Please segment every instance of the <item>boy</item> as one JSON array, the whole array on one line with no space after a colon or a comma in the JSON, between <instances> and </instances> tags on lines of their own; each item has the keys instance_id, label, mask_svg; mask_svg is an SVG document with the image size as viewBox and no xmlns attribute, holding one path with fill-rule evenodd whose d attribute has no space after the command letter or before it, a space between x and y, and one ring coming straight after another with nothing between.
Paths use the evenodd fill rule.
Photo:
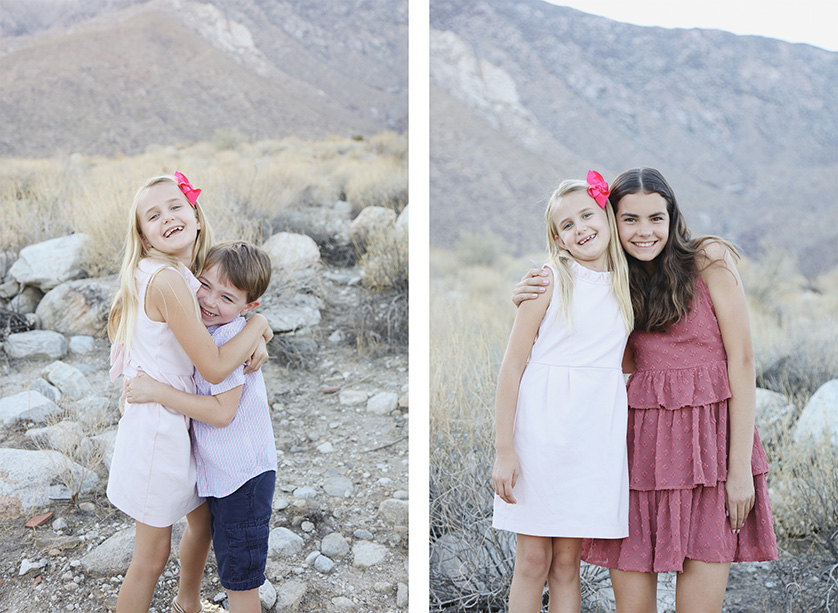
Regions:
<instances>
[{"instance_id":1,"label":"boy","mask_svg":"<svg viewBox=\"0 0 838 613\"><path fill-rule=\"evenodd\" d=\"M261 613L258 587L264 583L277 457L265 386L261 369L244 376L242 365L218 385L209 384L195 371L197 394L182 392L142 374L127 383L126 388L133 402L158 402L191 418L192 451L196 461L198 494L207 500L210 520L206 537L207 552L210 536L214 546L220 582L227 591L231 611L237 613ZM257 306L270 281L271 265L269 256L259 248L241 241L226 241L216 245L209 251L201 276L197 297L202 320L218 346L234 337L246 325L243 315ZM187 613L175 597L173 608L174 613Z\"/></svg>"}]
</instances>

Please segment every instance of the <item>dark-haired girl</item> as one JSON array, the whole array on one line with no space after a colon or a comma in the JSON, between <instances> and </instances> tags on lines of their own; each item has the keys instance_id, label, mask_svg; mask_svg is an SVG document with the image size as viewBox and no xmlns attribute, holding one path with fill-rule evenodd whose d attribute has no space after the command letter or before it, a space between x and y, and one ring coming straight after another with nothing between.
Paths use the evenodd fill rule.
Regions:
<instances>
[{"instance_id":1,"label":"dark-haired girl","mask_svg":"<svg viewBox=\"0 0 838 613\"><path fill-rule=\"evenodd\" d=\"M625 171L614 180L609 200L615 211L619 236L627 256L635 324L624 358L624 371L631 374L628 382L629 536L621 540L590 539L583 542L582 559L610 569L619 612L656 612L656 589L658 572L678 571L675 606L679 613L721 611L731 562L773 560L778 556L765 477L769 466L755 427L755 370L745 294L734 261L738 256L733 246L715 237L691 238L671 187L657 170L646 168ZM540 271L531 271L515 289L515 303L537 295L543 282Z\"/></svg>"}]
</instances>

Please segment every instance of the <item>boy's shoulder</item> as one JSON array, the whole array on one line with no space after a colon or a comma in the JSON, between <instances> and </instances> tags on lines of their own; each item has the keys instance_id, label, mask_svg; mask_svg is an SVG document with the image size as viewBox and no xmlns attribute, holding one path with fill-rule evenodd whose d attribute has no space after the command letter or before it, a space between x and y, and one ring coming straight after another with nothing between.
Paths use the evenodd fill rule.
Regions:
<instances>
[{"instance_id":1,"label":"boy's shoulder","mask_svg":"<svg viewBox=\"0 0 838 613\"><path fill-rule=\"evenodd\" d=\"M240 315L230 322L209 328L208 330L212 338L222 344L232 338L244 328L247 322L245 318Z\"/></svg>"}]
</instances>

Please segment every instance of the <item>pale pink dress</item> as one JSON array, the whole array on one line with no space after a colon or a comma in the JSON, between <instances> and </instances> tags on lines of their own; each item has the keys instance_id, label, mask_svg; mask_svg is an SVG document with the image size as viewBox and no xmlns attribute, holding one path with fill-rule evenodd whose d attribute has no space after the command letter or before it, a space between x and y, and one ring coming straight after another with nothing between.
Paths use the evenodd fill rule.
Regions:
<instances>
[{"instance_id":1,"label":"pale pink dress","mask_svg":"<svg viewBox=\"0 0 838 613\"><path fill-rule=\"evenodd\" d=\"M195 461L191 451L188 417L156 403L140 404L126 404L124 416L120 419L106 494L112 504L139 522L155 527L168 527L204 502L197 494ZM112 377L122 374L128 377L135 376L139 368L155 379L183 391L194 393L193 364L178 342L168 324L149 320L144 308L147 286L154 274L170 264L144 258L140 261L135 277L138 293L139 307L129 355L124 362L119 350L112 352ZM181 264L178 269L194 293L200 282Z\"/></svg>"},{"instance_id":2,"label":"pale pink dress","mask_svg":"<svg viewBox=\"0 0 838 613\"><path fill-rule=\"evenodd\" d=\"M571 266L575 277L572 305L572 327L568 326L561 312L561 301L556 282L548 309L543 318L520 384L513 431L513 444L520 463L520 476L512 491L518 503L508 504L495 495L493 526L521 534L549 537L588 537L619 538L628 535L628 469L626 445L627 407L625 382L621 367L627 332L611 287L611 273L592 271L573 262Z\"/></svg>"}]
</instances>

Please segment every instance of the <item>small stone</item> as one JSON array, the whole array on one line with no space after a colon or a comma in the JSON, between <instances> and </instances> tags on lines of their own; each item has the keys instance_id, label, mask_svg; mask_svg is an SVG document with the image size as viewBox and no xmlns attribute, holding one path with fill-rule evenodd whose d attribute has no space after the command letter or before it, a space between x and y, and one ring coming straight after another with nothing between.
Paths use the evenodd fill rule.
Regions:
<instances>
[{"instance_id":1,"label":"small stone","mask_svg":"<svg viewBox=\"0 0 838 613\"><path fill-rule=\"evenodd\" d=\"M348 598L343 596L332 598L331 602L336 608L343 609L354 609L355 605L352 600Z\"/></svg>"},{"instance_id":2,"label":"small stone","mask_svg":"<svg viewBox=\"0 0 838 613\"><path fill-rule=\"evenodd\" d=\"M324 481L324 489L328 495L336 497L345 498L355 490L352 482L349 478L339 475L331 475Z\"/></svg>"},{"instance_id":3,"label":"small stone","mask_svg":"<svg viewBox=\"0 0 838 613\"><path fill-rule=\"evenodd\" d=\"M389 583L383 582L376 582L373 587L374 591L378 593L384 593L390 590L391 586Z\"/></svg>"},{"instance_id":4,"label":"small stone","mask_svg":"<svg viewBox=\"0 0 838 613\"><path fill-rule=\"evenodd\" d=\"M313 565L315 560L321 555L321 553L317 551L313 551L307 556L305 561L307 565Z\"/></svg>"},{"instance_id":5,"label":"small stone","mask_svg":"<svg viewBox=\"0 0 838 613\"><path fill-rule=\"evenodd\" d=\"M282 510L288 507L290 503L286 497L280 495L276 495L273 500L272 507L275 510Z\"/></svg>"},{"instance_id":6,"label":"small stone","mask_svg":"<svg viewBox=\"0 0 838 613\"><path fill-rule=\"evenodd\" d=\"M386 556L388 552L387 548L383 545L367 541L359 541L352 547L353 559L353 565L362 568L367 568L379 564Z\"/></svg>"},{"instance_id":7,"label":"small stone","mask_svg":"<svg viewBox=\"0 0 838 613\"><path fill-rule=\"evenodd\" d=\"M367 401L368 397L369 397L367 391L353 390L342 390L339 395L339 401L341 405L348 406L352 406L359 405Z\"/></svg>"},{"instance_id":8,"label":"small stone","mask_svg":"<svg viewBox=\"0 0 838 613\"><path fill-rule=\"evenodd\" d=\"M317 446L317 450L322 453L331 453L335 450L334 449L331 443L327 441L328 442L322 443L323 444Z\"/></svg>"},{"instance_id":9,"label":"small stone","mask_svg":"<svg viewBox=\"0 0 838 613\"><path fill-rule=\"evenodd\" d=\"M56 518L52 523L52 529L56 531L65 529L69 526L66 521L62 518Z\"/></svg>"},{"instance_id":10,"label":"small stone","mask_svg":"<svg viewBox=\"0 0 838 613\"><path fill-rule=\"evenodd\" d=\"M315 525L311 522L307 521L303 521L300 526L303 531L307 533L311 532L315 529Z\"/></svg>"},{"instance_id":11,"label":"small stone","mask_svg":"<svg viewBox=\"0 0 838 613\"><path fill-rule=\"evenodd\" d=\"M308 499L316 497L317 493L312 487L307 486L303 486L298 488L294 490L294 497L300 499Z\"/></svg>"},{"instance_id":12,"label":"small stone","mask_svg":"<svg viewBox=\"0 0 838 613\"><path fill-rule=\"evenodd\" d=\"M80 510L87 512L91 512L95 511L96 507L94 503L88 502L83 502L78 505L78 506Z\"/></svg>"},{"instance_id":13,"label":"small stone","mask_svg":"<svg viewBox=\"0 0 838 613\"><path fill-rule=\"evenodd\" d=\"M324 574L328 574L334 569L335 563L329 558L323 555L319 555L314 562L314 568L318 571Z\"/></svg>"},{"instance_id":14,"label":"small stone","mask_svg":"<svg viewBox=\"0 0 838 613\"><path fill-rule=\"evenodd\" d=\"M31 562L25 558L21 563L21 565L18 576L22 576L34 570L39 570L43 568L47 565L47 560L43 559L37 562Z\"/></svg>"},{"instance_id":15,"label":"small stone","mask_svg":"<svg viewBox=\"0 0 838 613\"><path fill-rule=\"evenodd\" d=\"M327 535L322 539L320 549L321 553L332 558L345 556L350 550L349 545L342 534L335 532Z\"/></svg>"},{"instance_id":16,"label":"small stone","mask_svg":"<svg viewBox=\"0 0 838 613\"><path fill-rule=\"evenodd\" d=\"M358 529L354 531L353 535L356 539L363 540L371 540L374 538L372 533L368 530L364 529Z\"/></svg>"},{"instance_id":17,"label":"small stone","mask_svg":"<svg viewBox=\"0 0 838 613\"><path fill-rule=\"evenodd\" d=\"M404 490L398 490L393 493L393 498L400 500L408 500L408 496L409 496L408 492Z\"/></svg>"},{"instance_id":18,"label":"small stone","mask_svg":"<svg viewBox=\"0 0 838 613\"><path fill-rule=\"evenodd\" d=\"M409 600L409 588L405 583L399 582L397 585L397 607L402 608L407 607Z\"/></svg>"}]
</instances>

